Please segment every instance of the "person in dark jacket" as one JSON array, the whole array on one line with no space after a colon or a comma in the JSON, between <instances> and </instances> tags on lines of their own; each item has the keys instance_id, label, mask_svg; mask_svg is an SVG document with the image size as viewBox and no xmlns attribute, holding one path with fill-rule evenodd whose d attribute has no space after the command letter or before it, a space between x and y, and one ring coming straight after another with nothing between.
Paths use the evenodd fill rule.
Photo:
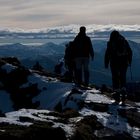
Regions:
<instances>
[{"instance_id":1,"label":"person in dark jacket","mask_svg":"<svg viewBox=\"0 0 140 140\"><path fill-rule=\"evenodd\" d=\"M86 27L82 26L81 25L80 30L78 34L75 38L74 40L75 52L75 57L76 73L75 71L76 84L78 85L85 84L83 85L88 86L89 84L89 64L90 56L93 61L94 56L94 52L91 41L90 36L89 38L86 34Z\"/></svg>"},{"instance_id":2,"label":"person in dark jacket","mask_svg":"<svg viewBox=\"0 0 140 140\"><path fill-rule=\"evenodd\" d=\"M73 41L71 41L67 44L66 45L66 46L64 58L65 66L67 70L65 74L65 75L67 78L67 80L72 82L75 81L75 65L74 58L75 54L74 45Z\"/></svg>"},{"instance_id":3,"label":"person in dark jacket","mask_svg":"<svg viewBox=\"0 0 140 140\"><path fill-rule=\"evenodd\" d=\"M61 63L55 65L54 71L56 75L61 76L63 64L63 62L59 62Z\"/></svg>"},{"instance_id":4,"label":"person in dark jacket","mask_svg":"<svg viewBox=\"0 0 140 140\"><path fill-rule=\"evenodd\" d=\"M110 66L112 75L112 84L114 92L112 96L115 100L116 103L120 103L120 100L123 106L125 103L126 98L127 94L126 89L126 75L128 67L129 66L131 65L132 59L132 51L127 40L117 31L115 30L113 31L112 31L110 35L110 39L107 43L107 48L105 54L105 69L106 67L107 69L110 62Z\"/></svg>"},{"instance_id":5,"label":"person in dark jacket","mask_svg":"<svg viewBox=\"0 0 140 140\"><path fill-rule=\"evenodd\" d=\"M116 89L120 89L126 86L126 74L128 66L131 65L132 59L132 51L128 43L128 42L118 31L114 30L114 32L113 30L110 36L110 40L107 43L107 48L105 54L105 69L106 67L107 69L110 62L110 66L112 75L112 85L114 90Z\"/></svg>"}]
</instances>

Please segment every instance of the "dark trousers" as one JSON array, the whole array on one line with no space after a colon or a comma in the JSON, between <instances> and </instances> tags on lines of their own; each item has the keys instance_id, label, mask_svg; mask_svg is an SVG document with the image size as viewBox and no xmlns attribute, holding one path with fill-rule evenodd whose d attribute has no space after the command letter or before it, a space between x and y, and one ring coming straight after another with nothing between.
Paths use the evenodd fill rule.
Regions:
<instances>
[{"instance_id":1,"label":"dark trousers","mask_svg":"<svg viewBox=\"0 0 140 140\"><path fill-rule=\"evenodd\" d=\"M122 88L126 86L126 78L127 66L119 66L121 67L117 66L111 66L112 78L112 83L113 89L117 89Z\"/></svg>"},{"instance_id":2,"label":"dark trousers","mask_svg":"<svg viewBox=\"0 0 140 140\"><path fill-rule=\"evenodd\" d=\"M87 87L89 83L89 58L87 57L80 57L75 59L76 69L75 77L76 79L76 84L80 84L78 85L82 84L85 84Z\"/></svg>"},{"instance_id":3,"label":"dark trousers","mask_svg":"<svg viewBox=\"0 0 140 140\"><path fill-rule=\"evenodd\" d=\"M67 70L65 74L64 75L67 80L71 82L75 81L75 62L73 60L69 60L68 62L68 60L65 62L65 66Z\"/></svg>"},{"instance_id":4,"label":"dark trousers","mask_svg":"<svg viewBox=\"0 0 140 140\"><path fill-rule=\"evenodd\" d=\"M72 81L75 81L75 65L74 61L70 61L72 62L69 62L68 66L67 66L69 74L70 77Z\"/></svg>"}]
</instances>

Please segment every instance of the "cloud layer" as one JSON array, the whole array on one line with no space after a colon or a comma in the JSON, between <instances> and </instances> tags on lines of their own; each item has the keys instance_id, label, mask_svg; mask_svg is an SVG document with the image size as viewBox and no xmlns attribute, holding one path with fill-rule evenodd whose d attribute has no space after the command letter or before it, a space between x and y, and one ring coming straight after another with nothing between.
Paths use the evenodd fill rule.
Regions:
<instances>
[{"instance_id":1,"label":"cloud layer","mask_svg":"<svg viewBox=\"0 0 140 140\"><path fill-rule=\"evenodd\" d=\"M22 28L26 29L37 28L51 27L56 26L74 24L85 24L83 25L92 24L140 24L140 0L98 0L100 1L94 0L68 0L33 0L0 0L0 27Z\"/></svg>"}]
</instances>

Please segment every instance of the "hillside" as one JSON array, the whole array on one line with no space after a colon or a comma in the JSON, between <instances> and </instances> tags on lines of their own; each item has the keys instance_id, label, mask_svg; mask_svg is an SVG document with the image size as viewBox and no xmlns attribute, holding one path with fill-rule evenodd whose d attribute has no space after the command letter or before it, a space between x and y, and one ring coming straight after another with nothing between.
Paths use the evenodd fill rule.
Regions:
<instances>
[{"instance_id":1,"label":"hillside","mask_svg":"<svg viewBox=\"0 0 140 140\"><path fill-rule=\"evenodd\" d=\"M90 140L95 139L99 140L108 139L120 139L125 140L136 139L136 140L140 139L140 119L140 104L139 93L131 94L129 92L125 107L121 105L113 103L112 92L110 87L103 88L92 85L90 89L84 89L86 88L78 89L74 88L73 83L67 83L61 81L61 77L56 77L55 73L50 73L43 69L39 71L37 70L29 69L24 67L17 58L13 57L6 58L0 58L0 93L2 97L0 103L0 108L1 112L0 116L0 139L13 138L18 140L25 139L45 139L78 140L76 139L85 140Z\"/></svg>"}]
</instances>

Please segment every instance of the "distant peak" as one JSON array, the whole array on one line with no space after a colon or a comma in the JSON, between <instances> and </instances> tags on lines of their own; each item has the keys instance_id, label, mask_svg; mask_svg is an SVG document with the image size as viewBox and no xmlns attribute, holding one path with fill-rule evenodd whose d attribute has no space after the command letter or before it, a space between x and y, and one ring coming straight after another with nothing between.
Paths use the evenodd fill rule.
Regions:
<instances>
[{"instance_id":1,"label":"distant peak","mask_svg":"<svg viewBox=\"0 0 140 140\"><path fill-rule=\"evenodd\" d=\"M69 24L71 25L59 26L45 28L35 29L27 29L11 28L13 29L7 28L0 28L0 32L7 33L11 33L9 32L16 33L49 33L47 32L54 33L58 32L61 33L67 32L72 33L77 33L79 31L79 27L82 25L74 24ZM87 32L90 32L88 33L95 31L110 31L116 29L116 30L125 31L140 31L140 25L136 24L134 25L130 25L114 24L108 24L104 25L100 24L91 24L89 25L85 25L86 29L87 27Z\"/></svg>"}]
</instances>

